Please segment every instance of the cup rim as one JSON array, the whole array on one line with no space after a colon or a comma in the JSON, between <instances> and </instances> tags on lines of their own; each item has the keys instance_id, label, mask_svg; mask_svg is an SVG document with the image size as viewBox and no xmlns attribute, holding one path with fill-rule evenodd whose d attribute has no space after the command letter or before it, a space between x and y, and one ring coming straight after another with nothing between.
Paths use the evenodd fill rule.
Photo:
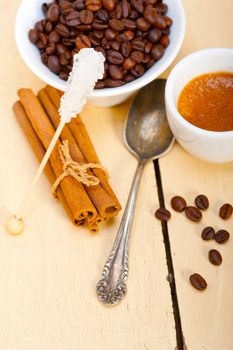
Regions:
<instances>
[{"instance_id":1,"label":"cup rim","mask_svg":"<svg viewBox=\"0 0 233 350\"><path fill-rule=\"evenodd\" d=\"M182 45L185 33L185 26L186 24L184 8L181 0L176 0L175 4L180 15L180 30L178 34L175 39L174 47L172 51L166 58L163 64L155 72L148 70L150 74L146 76L144 75L134 81L122 86L113 88L107 88L98 90L94 90L90 97L98 98L105 97L111 97L134 92L148 84L155 79L165 71L170 65L174 60L178 53ZM26 64L34 74L42 80L53 86L55 86L63 91L64 91L64 87L63 83L56 82L56 86L53 79L48 76L45 80L44 73L28 58L28 54L24 50L18 29L20 25L21 13L23 9L23 5L29 0L22 0L22 1L17 14L15 24L15 34L17 47L20 54Z\"/></svg>"},{"instance_id":2,"label":"cup rim","mask_svg":"<svg viewBox=\"0 0 233 350\"><path fill-rule=\"evenodd\" d=\"M233 130L227 131L212 131L200 128L194 125L188 121L179 113L173 97L172 95L174 87L174 81L176 77L177 72L182 66L188 62L192 63L201 56L206 55L220 53L230 53L233 57L233 49L229 48L208 48L206 49L198 50L186 56L178 62L172 70L167 80L165 91L165 98L166 102L171 110L173 116L177 119L186 127L192 131L196 132L203 136L205 135L212 136L216 138L233 136Z\"/></svg>"}]
</instances>

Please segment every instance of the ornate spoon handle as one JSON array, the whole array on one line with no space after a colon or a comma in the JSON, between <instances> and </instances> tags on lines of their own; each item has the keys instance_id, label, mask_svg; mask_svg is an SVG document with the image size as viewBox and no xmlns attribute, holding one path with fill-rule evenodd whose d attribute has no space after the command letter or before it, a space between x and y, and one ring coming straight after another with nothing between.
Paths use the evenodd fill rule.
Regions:
<instances>
[{"instance_id":1,"label":"ornate spoon handle","mask_svg":"<svg viewBox=\"0 0 233 350\"><path fill-rule=\"evenodd\" d=\"M127 291L126 283L128 275L128 258L129 240L135 208L135 207L139 184L145 163L144 161L140 161L137 167L127 203L113 247L109 257L106 262L102 274L102 279L97 283L96 291L99 299L102 303L110 306L118 304L125 295Z\"/></svg>"}]
</instances>

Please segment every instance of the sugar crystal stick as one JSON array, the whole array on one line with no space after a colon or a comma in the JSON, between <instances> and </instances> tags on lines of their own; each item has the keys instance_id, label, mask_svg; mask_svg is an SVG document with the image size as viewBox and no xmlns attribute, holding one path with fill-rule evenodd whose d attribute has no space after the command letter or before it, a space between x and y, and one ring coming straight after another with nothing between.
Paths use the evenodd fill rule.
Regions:
<instances>
[{"instance_id":1,"label":"sugar crystal stick","mask_svg":"<svg viewBox=\"0 0 233 350\"><path fill-rule=\"evenodd\" d=\"M35 175L28 193L22 203L16 215L9 217L6 223L6 228L10 234L18 234L22 232L24 227L22 217L21 219L22 213L30 195L39 179L54 148L64 126L67 123L78 114L79 114L86 103L88 98L93 91L97 80L102 78L104 73L104 56L100 53L91 48L86 48L81 50L78 54L74 55L73 62L73 68L69 76L66 86L65 92L61 99L59 112L60 116L60 123Z\"/></svg>"}]
</instances>

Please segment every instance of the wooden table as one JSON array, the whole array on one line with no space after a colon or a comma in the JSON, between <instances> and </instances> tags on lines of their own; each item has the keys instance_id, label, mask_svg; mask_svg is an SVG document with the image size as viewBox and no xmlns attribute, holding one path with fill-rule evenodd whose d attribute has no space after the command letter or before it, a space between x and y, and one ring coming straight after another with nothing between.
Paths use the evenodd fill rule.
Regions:
<instances>
[{"instance_id":1,"label":"wooden table","mask_svg":"<svg viewBox=\"0 0 233 350\"><path fill-rule=\"evenodd\" d=\"M8 237L1 227L0 242L0 349L9 350L158 350L186 349L193 350L233 350L233 289L232 266L233 237L226 245L219 247L214 242L204 243L199 236L203 227L210 224L217 228L223 227L232 232L232 219L224 223L217 215L220 204L233 199L233 164L213 165L199 161L188 154L176 144L168 155L155 164L158 181L160 172L162 183L158 182L159 192L163 191L166 206L170 210L170 198L176 194L182 194L191 204L198 193L208 194L211 205L201 224L190 223L182 214L173 215L166 231L154 217L154 211L159 206L158 191L156 183L153 162L146 167L140 190L133 230L130 253L130 272L127 298L116 308L106 308L96 300L95 286L104 262L110 250L120 221L120 217L111 225L103 227L99 235L89 235L85 229L75 229L67 219L60 205L51 198L49 185L46 178L42 177L30 201L30 205L25 212L26 230L21 237ZM1 0L0 7L1 59L0 113L1 117L0 138L0 222L4 223L6 217L18 207L37 168L38 164L12 114L11 107L16 98L16 92L19 87L30 87L37 91L43 84L26 67L19 56L14 39L14 19L20 0ZM129 102L113 108L103 109L87 106L82 115L102 161L110 172L112 185L124 207L137 160L132 157L123 145L122 132L124 120L129 107ZM182 57L195 50L207 47L232 47L233 28L232 24L233 10L232 0L184 0L187 22L187 29L184 43L176 62ZM208 280L208 289L200 294L189 285L188 277L192 272L200 272ZM223 254L223 264L219 267L212 266L207 260L208 249L217 247Z\"/></svg>"}]
</instances>

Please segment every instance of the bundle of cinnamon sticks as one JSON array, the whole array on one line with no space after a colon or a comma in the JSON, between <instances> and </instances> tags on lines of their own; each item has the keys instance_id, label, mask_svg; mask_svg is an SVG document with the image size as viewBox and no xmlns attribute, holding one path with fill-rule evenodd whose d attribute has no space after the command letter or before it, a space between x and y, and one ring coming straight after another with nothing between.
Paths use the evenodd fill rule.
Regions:
<instances>
[{"instance_id":1,"label":"bundle of cinnamon sticks","mask_svg":"<svg viewBox=\"0 0 233 350\"><path fill-rule=\"evenodd\" d=\"M99 185L87 187L71 176L65 177L61 182L57 190L57 196L63 205L75 225L86 225L91 232L97 232L100 221L105 221L117 215L122 208L109 183L105 172L101 168L87 170L99 179ZM39 161L41 161L59 123L60 119L58 111L60 104L61 92L47 85L44 89L40 90L37 96L29 89L20 89L18 92L19 100L13 105L13 110L18 121L32 149ZM67 140L71 157L76 162L80 164L85 164L90 163L101 164L86 129L80 117L78 116L65 125L55 148L45 169L45 173L52 185L63 172L63 166L62 161L59 155L59 147L63 141Z\"/></svg>"}]
</instances>

